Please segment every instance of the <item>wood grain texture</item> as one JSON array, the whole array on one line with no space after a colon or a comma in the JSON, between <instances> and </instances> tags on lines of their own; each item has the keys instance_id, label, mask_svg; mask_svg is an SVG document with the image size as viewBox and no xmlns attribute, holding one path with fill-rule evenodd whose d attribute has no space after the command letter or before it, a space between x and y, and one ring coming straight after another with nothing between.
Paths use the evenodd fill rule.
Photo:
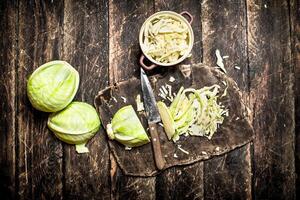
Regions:
<instances>
[{"instance_id":1,"label":"wood grain texture","mask_svg":"<svg viewBox=\"0 0 300 200\"><path fill-rule=\"evenodd\" d=\"M0 195L3 200L16 198L15 177L16 162L15 145L15 138L16 134L15 129L15 119L16 113L15 108L16 88L16 73L17 51L17 29L18 23L17 18L18 12L17 1L0 1L0 39L0 92L1 96L0 105L0 145Z\"/></svg>"},{"instance_id":2,"label":"wood grain texture","mask_svg":"<svg viewBox=\"0 0 300 200\"><path fill-rule=\"evenodd\" d=\"M294 115L294 99L293 92L294 83L293 66L291 60L290 31L288 2L279 0L273 1L260 1L247 1L248 19L248 30L249 60L251 87L251 103L254 121L253 124L256 131L256 138L254 142L254 162L253 171L254 177L253 181L254 199L295 199L295 174L294 151L294 143L295 135L294 130L295 126Z\"/></svg>"},{"instance_id":3,"label":"wood grain texture","mask_svg":"<svg viewBox=\"0 0 300 200\"><path fill-rule=\"evenodd\" d=\"M145 20L149 16L153 13L153 4L152 0L146 0L136 1L132 0L128 1L116 0L110 0L109 3L109 70L110 83L113 83L128 79L133 76L139 76L139 67L138 61L141 55L141 52L138 39L140 28Z\"/></svg>"},{"instance_id":4,"label":"wood grain texture","mask_svg":"<svg viewBox=\"0 0 300 200\"><path fill-rule=\"evenodd\" d=\"M218 199L251 199L251 159L250 144L246 145L229 153L222 156L213 157L211 161L204 162L204 180L205 178L204 187L204 195L205 199L209 200Z\"/></svg>"},{"instance_id":5,"label":"wood grain texture","mask_svg":"<svg viewBox=\"0 0 300 200\"><path fill-rule=\"evenodd\" d=\"M162 153L161 149L161 145L158 133L158 126L160 126L156 123L149 123L148 125L149 129L151 142L152 144L153 156L155 161L156 167L159 171L160 170L164 169L166 161L164 156Z\"/></svg>"},{"instance_id":6,"label":"wood grain texture","mask_svg":"<svg viewBox=\"0 0 300 200\"><path fill-rule=\"evenodd\" d=\"M218 48L222 56L229 56L223 59L224 64L227 71L227 75L234 79L242 93L244 102L249 106L249 85L247 59L247 27L246 17L247 17L245 1L241 0L231 1L220 1L215 0L211 1L203 1L201 5L203 38L203 62L212 66L216 66L216 57L215 53ZM204 199L251 199L251 168L250 145L248 145L225 155L204 162ZM236 69L236 66L240 67L240 70Z\"/></svg>"},{"instance_id":7,"label":"wood grain texture","mask_svg":"<svg viewBox=\"0 0 300 200\"><path fill-rule=\"evenodd\" d=\"M198 162L188 167L174 167L163 172L157 177L156 183L156 187L157 195L158 199L203 199L203 166L202 162ZM181 64L194 64L202 62L202 34L201 11L201 6L200 1L196 0L187 1L173 0L155 0L155 11L169 10L174 11L179 13L183 11L188 11L194 18L192 26L194 33L194 43L193 48L191 52L192 56L179 65L179 69Z\"/></svg>"},{"instance_id":8,"label":"wood grain texture","mask_svg":"<svg viewBox=\"0 0 300 200\"><path fill-rule=\"evenodd\" d=\"M157 176L156 181L156 193L157 199L171 200L188 199L186 200L195 199L204 199L203 176L203 162L198 162L191 165L186 166L174 167L167 169Z\"/></svg>"},{"instance_id":9,"label":"wood grain texture","mask_svg":"<svg viewBox=\"0 0 300 200\"><path fill-rule=\"evenodd\" d=\"M247 24L246 20L247 20L246 6L244 0L224 1L212 0L214 1L203 1L201 11L202 15L203 39L202 37L203 45L203 64L210 64L217 67L216 62L216 57L215 53L218 48L222 56L228 56L223 60L228 76L233 78L237 83L240 89L243 93L245 103L246 103L249 89L248 84L247 48ZM240 70L236 69L236 66L240 67Z\"/></svg>"},{"instance_id":10,"label":"wood grain texture","mask_svg":"<svg viewBox=\"0 0 300 200\"><path fill-rule=\"evenodd\" d=\"M109 79L110 85L123 80L126 80L134 76L136 77L140 75L138 60L140 58L141 52L138 41L139 30L146 18L153 13L153 0L148 0L136 1L132 0L128 1L116 0L110 0L109 3ZM122 174L121 169L116 165L116 161L113 155L111 155L111 166L114 168L111 171L111 186L112 190L111 199L154 199L155 197L153 191L155 191L155 178L151 177L149 178L129 177Z\"/></svg>"},{"instance_id":11,"label":"wood grain texture","mask_svg":"<svg viewBox=\"0 0 300 200\"><path fill-rule=\"evenodd\" d=\"M64 8L64 51L63 58L78 70L81 79L78 93L74 99L86 102L93 105L93 100L99 89L106 87L108 83L108 5L107 1L76 1L66 0ZM88 143L88 147L90 151L88 154L77 154L74 147L70 145L64 145L64 182L65 180L64 197L67 199L106 199L110 197L109 172L109 157L108 146L105 140L105 134L102 128Z\"/></svg>"},{"instance_id":12,"label":"wood grain texture","mask_svg":"<svg viewBox=\"0 0 300 200\"><path fill-rule=\"evenodd\" d=\"M148 177L144 178L128 176L124 175L119 169L116 176L117 176L116 181L117 179L116 186L116 193L114 194L114 198L117 199L123 200L134 199L141 200L145 199L150 200L155 200L156 198L156 190L155 185L156 181L154 177Z\"/></svg>"},{"instance_id":13,"label":"wood grain texture","mask_svg":"<svg viewBox=\"0 0 300 200\"><path fill-rule=\"evenodd\" d=\"M300 197L300 112L299 108L300 80L300 0L228 0L198 1L160 0L124 1L120 0L96 1L47 0L43 1L29 0L0 0L0 168L0 199L167 199L256 199L296 199L295 189ZM92 104L94 96L97 92L110 84L139 75L138 59L141 53L137 37L141 25L148 16L158 10L189 11L194 17L193 27L195 35L195 42L191 57L181 64L188 64L202 62L215 64L215 48L221 49L221 55L229 55L224 61L229 75L236 80L243 93L244 101L251 106L256 134L256 140L253 146L247 145L224 156L217 157L208 162L198 162L192 165L167 169L155 177L146 178L125 176L118 167L112 155L109 163L109 155L105 132L103 129L87 144L91 152L87 155L76 155L74 147L64 144L54 137L46 126L47 114L36 111L29 103L26 93L26 82L30 74L41 64L54 59L62 59L71 63L79 72L81 76L80 91L75 98ZM154 70L154 73L167 72L167 69ZM233 66L239 66L242 70L237 70ZM251 189L251 176L253 172ZM251 99L248 93L250 89Z\"/></svg>"},{"instance_id":14,"label":"wood grain texture","mask_svg":"<svg viewBox=\"0 0 300 200\"><path fill-rule=\"evenodd\" d=\"M18 35L18 61L17 65L16 106L17 117L16 132L18 135L16 147L18 163L17 169L18 175L17 185L18 191L18 195L20 199L62 199L62 147L61 142L54 137L52 133L48 130L46 125L48 114L37 111L30 104L26 94L26 83L29 76L35 69L44 63L54 59L59 59L61 55L62 45L62 40L61 33L63 4L60 2L42 1L44 2L28 1L19 1L19 14L18 18L19 22Z\"/></svg>"},{"instance_id":15,"label":"wood grain texture","mask_svg":"<svg viewBox=\"0 0 300 200\"><path fill-rule=\"evenodd\" d=\"M295 97L295 152L295 159L296 181L296 196L299 197L300 195L300 1L298 0L290 0L290 12L291 32L292 61L294 69L295 83L294 91Z\"/></svg>"}]
</instances>

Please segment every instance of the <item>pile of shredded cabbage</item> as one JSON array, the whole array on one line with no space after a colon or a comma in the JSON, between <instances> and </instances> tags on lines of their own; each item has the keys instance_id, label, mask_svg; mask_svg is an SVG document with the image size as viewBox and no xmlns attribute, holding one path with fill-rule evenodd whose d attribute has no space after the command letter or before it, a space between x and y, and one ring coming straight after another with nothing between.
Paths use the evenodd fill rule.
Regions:
<instances>
[{"instance_id":1,"label":"pile of shredded cabbage","mask_svg":"<svg viewBox=\"0 0 300 200\"><path fill-rule=\"evenodd\" d=\"M169 108L163 102L159 102L158 106L167 136L175 142L179 139L182 134L188 135L199 136L204 136L211 139L214 134L217 130L218 126L223 123L224 116L228 116L228 110L224 108L224 106L217 102L219 95L219 85L213 85L209 87L204 87L198 90L191 88L184 89L183 87L180 89ZM225 89L223 96L224 96L226 91Z\"/></svg>"},{"instance_id":2,"label":"pile of shredded cabbage","mask_svg":"<svg viewBox=\"0 0 300 200\"><path fill-rule=\"evenodd\" d=\"M168 15L163 15L153 19L153 20L146 24L144 32L144 39L143 44L145 53L150 56L155 60L162 63L172 63L176 61L181 57L188 51L189 37L188 26L183 22L179 20Z\"/></svg>"}]
</instances>

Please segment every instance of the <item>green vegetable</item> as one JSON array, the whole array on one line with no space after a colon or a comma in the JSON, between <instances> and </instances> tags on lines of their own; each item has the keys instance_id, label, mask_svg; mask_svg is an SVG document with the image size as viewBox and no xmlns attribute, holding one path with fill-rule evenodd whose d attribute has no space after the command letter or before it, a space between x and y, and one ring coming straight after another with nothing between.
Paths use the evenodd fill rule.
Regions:
<instances>
[{"instance_id":1,"label":"green vegetable","mask_svg":"<svg viewBox=\"0 0 300 200\"><path fill-rule=\"evenodd\" d=\"M99 129L100 125L100 120L95 109L90 105L86 103L80 102L73 102L64 109L58 112L53 113L49 116L48 121L48 126L51 131L53 131L56 136L61 140L67 143L76 145L76 151L79 153L84 153L89 151L85 146L88 140L92 138L96 133Z\"/></svg>"},{"instance_id":2,"label":"green vegetable","mask_svg":"<svg viewBox=\"0 0 300 200\"><path fill-rule=\"evenodd\" d=\"M157 105L162 121L163 122L165 131L169 140L171 139L175 132L175 124L172 116L167 106L162 102L158 102Z\"/></svg>"},{"instance_id":3,"label":"green vegetable","mask_svg":"<svg viewBox=\"0 0 300 200\"><path fill-rule=\"evenodd\" d=\"M187 53L189 46L189 37L188 26L182 21L169 15L163 15L155 18L146 25L144 32L144 43L143 43L145 51L147 54L157 61L163 63L172 63L177 61L181 57Z\"/></svg>"},{"instance_id":4,"label":"green vegetable","mask_svg":"<svg viewBox=\"0 0 300 200\"><path fill-rule=\"evenodd\" d=\"M175 142L179 139L182 134L186 134L197 136L204 136L210 139L217 130L219 124L223 124L224 116L228 114L228 110L224 109L221 104L217 104L218 95L220 86L216 85L213 85L209 87L204 87L198 90L192 88L184 89L182 86L171 104L169 108L162 102L158 102L158 106L167 137Z\"/></svg>"},{"instance_id":5,"label":"green vegetable","mask_svg":"<svg viewBox=\"0 0 300 200\"><path fill-rule=\"evenodd\" d=\"M175 113L175 109L177 108L177 104L178 104L181 98L184 88L182 87L181 87L178 92L176 96L171 104L169 109L170 109L171 114L174 113Z\"/></svg>"},{"instance_id":6,"label":"green vegetable","mask_svg":"<svg viewBox=\"0 0 300 200\"><path fill-rule=\"evenodd\" d=\"M121 143L127 147L131 148L132 147L137 147L145 144L150 142L150 141L141 123L132 106L130 105L128 106L123 107L116 112L110 124L107 125L107 133L110 139L112 140L116 140Z\"/></svg>"},{"instance_id":7,"label":"green vegetable","mask_svg":"<svg viewBox=\"0 0 300 200\"><path fill-rule=\"evenodd\" d=\"M44 64L35 70L29 78L27 85L27 93L30 101L34 108L41 111L48 112L55 112L64 109L73 99L78 89L79 83L79 74L71 65L64 61L52 61Z\"/></svg>"}]
</instances>

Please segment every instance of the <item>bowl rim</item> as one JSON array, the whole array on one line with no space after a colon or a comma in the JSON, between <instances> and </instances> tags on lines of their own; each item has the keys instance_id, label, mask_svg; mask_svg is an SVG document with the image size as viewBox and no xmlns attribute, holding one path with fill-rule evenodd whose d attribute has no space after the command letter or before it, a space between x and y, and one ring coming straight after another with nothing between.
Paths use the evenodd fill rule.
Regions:
<instances>
[{"instance_id":1,"label":"bowl rim","mask_svg":"<svg viewBox=\"0 0 300 200\"><path fill-rule=\"evenodd\" d=\"M139 44L143 54L144 54L145 57L153 63L160 66L172 66L177 64L181 62L186 59L189 55L192 49L194 42L194 35L193 30L190 23L187 20L187 19L180 14L173 11L160 11L153 14L146 19L140 29L139 36ZM173 16L174 16L185 23L188 27L189 37L189 44L188 51L176 61L172 63L162 63L155 60L150 56L146 54L143 45L143 39L144 31L146 24L156 17L163 14L167 14Z\"/></svg>"}]
</instances>

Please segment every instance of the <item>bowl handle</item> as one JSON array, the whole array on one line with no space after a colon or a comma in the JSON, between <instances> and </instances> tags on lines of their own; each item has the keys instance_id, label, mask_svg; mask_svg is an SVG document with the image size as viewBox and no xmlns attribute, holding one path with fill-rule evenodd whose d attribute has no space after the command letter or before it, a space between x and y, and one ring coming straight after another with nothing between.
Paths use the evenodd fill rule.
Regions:
<instances>
[{"instance_id":1,"label":"bowl handle","mask_svg":"<svg viewBox=\"0 0 300 200\"><path fill-rule=\"evenodd\" d=\"M144 63L145 56L142 54L140 58L139 62L143 68L147 70L151 70L156 67L157 67L157 65L153 63L152 65L148 66Z\"/></svg>"},{"instance_id":2,"label":"bowl handle","mask_svg":"<svg viewBox=\"0 0 300 200\"><path fill-rule=\"evenodd\" d=\"M180 15L184 15L182 16L187 15L189 19L189 21L188 21L191 25L193 21L193 16L188 12L186 11L184 11L180 13Z\"/></svg>"}]
</instances>

